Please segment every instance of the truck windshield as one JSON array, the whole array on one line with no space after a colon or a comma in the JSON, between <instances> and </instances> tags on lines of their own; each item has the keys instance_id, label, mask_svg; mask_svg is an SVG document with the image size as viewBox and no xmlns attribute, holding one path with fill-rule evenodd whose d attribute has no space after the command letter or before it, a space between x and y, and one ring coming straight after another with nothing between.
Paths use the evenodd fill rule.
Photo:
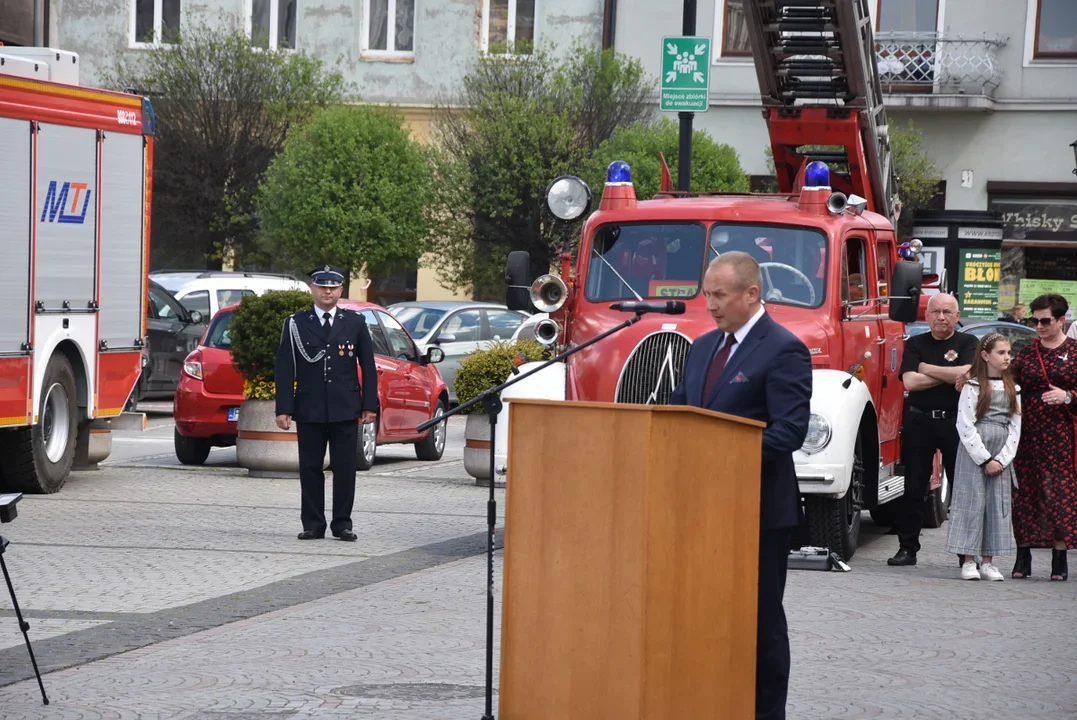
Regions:
<instances>
[{"instance_id":1,"label":"truck windshield","mask_svg":"<svg viewBox=\"0 0 1077 720\"><path fill-rule=\"evenodd\" d=\"M701 223L613 223L600 226L593 236L584 296L591 302L607 302L619 300L669 297L692 298L698 294L704 266L705 230Z\"/></svg>"},{"instance_id":2,"label":"truck windshield","mask_svg":"<svg viewBox=\"0 0 1077 720\"><path fill-rule=\"evenodd\" d=\"M720 254L734 250L750 253L760 264L763 280L763 298L766 303L810 307L818 307L823 303L826 272L826 236L822 231L812 228L774 225L721 223L712 227L708 259L712 260Z\"/></svg>"}]
</instances>

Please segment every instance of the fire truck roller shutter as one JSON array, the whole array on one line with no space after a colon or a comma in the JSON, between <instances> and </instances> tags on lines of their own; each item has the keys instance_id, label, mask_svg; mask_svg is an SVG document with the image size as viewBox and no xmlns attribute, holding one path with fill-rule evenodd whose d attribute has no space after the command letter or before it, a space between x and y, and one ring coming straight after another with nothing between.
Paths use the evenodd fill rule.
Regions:
<instances>
[{"instance_id":1,"label":"fire truck roller shutter","mask_svg":"<svg viewBox=\"0 0 1077 720\"><path fill-rule=\"evenodd\" d=\"M95 299L95 256L97 211L97 134L95 130L41 123L39 127L37 157L37 207L35 211L37 226L37 251L35 300L43 304L46 311L63 310L65 300L75 312L86 310Z\"/></svg>"},{"instance_id":2,"label":"fire truck roller shutter","mask_svg":"<svg viewBox=\"0 0 1077 720\"><path fill-rule=\"evenodd\" d=\"M0 266L6 269L4 281L0 283L0 354L23 353L23 344L29 341L29 271L32 217L31 202L31 138L29 121L0 118ZM25 391L21 398L21 403L25 407ZM26 414L24 407L19 414Z\"/></svg>"},{"instance_id":3,"label":"fire truck roller shutter","mask_svg":"<svg viewBox=\"0 0 1077 720\"><path fill-rule=\"evenodd\" d=\"M108 349L134 348L141 333L142 287L142 241L144 173L143 137L113 132L106 135L102 142L101 280L100 285L100 338L107 343Z\"/></svg>"}]
</instances>

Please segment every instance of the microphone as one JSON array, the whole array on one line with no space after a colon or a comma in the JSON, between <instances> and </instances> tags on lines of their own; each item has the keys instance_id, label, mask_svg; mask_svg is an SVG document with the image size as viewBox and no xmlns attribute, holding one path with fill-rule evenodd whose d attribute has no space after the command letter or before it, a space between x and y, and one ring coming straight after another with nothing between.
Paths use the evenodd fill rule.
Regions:
<instances>
[{"instance_id":1,"label":"microphone","mask_svg":"<svg viewBox=\"0 0 1077 720\"><path fill-rule=\"evenodd\" d=\"M622 302L611 304L609 309L626 312L633 312L638 314L649 313L656 313L676 315L685 313L686 307L684 301L670 300L662 302Z\"/></svg>"}]
</instances>

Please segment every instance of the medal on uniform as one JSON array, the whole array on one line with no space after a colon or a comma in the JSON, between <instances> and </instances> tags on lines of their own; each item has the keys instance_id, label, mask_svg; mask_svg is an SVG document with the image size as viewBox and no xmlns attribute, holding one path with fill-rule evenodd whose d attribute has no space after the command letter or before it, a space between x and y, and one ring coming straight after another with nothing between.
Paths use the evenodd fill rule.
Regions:
<instances>
[{"instance_id":1,"label":"medal on uniform","mask_svg":"<svg viewBox=\"0 0 1077 720\"><path fill-rule=\"evenodd\" d=\"M350 341L347 345L348 345L348 353L349 357L354 356L354 351L353 353L354 346L353 342L352 344Z\"/></svg>"},{"instance_id":2,"label":"medal on uniform","mask_svg":"<svg viewBox=\"0 0 1077 720\"><path fill-rule=\"evenodd\" d=\"M339 355L342 356L344 355L344 348L343 344L338 344L339 351Z\"/></svg>"}]
</instances>

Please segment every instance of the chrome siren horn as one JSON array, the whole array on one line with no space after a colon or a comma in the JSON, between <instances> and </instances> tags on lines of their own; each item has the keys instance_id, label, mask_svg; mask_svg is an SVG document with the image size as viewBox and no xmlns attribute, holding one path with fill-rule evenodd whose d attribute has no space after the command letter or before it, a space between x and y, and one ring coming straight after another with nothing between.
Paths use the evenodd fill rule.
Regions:
<instances>
[{"instance_id":1,"label":"chrome siren horn","mask_svg":"<svg viewBox=\"0 0 1077 720\"><path fill-rule=\"evenodd\" d=\"M536 341L545 346L551 346L555 344L560 334L560 327L557 322L548 318L546 318L536 323L534 330Z\"/></svg>"},{"instance_id":2,"label":"chrome siren horn","mask_svg":"<svg viewBox=\"0 0 1077 720\"><path fill-rule=\"evenodd\" d=\"M835 214L839 214L844 211L848 203L848 198L843 192L834 192L829 197L827 201L827 206L829 211Z\"/></svg>"},{"instance_id":3,"label":"chrome siren horn","mask_svg":"<svg viewBox=\"0 0 1077 720\"><path fill-rule=\"evenodd\" d=\"M563 306L567 299L568 291L567 285L557 275L547 274L536 279L532 284L530 290L530 299L539 312L550 313L555 312Z\"/></svg>"}]
</instances>

